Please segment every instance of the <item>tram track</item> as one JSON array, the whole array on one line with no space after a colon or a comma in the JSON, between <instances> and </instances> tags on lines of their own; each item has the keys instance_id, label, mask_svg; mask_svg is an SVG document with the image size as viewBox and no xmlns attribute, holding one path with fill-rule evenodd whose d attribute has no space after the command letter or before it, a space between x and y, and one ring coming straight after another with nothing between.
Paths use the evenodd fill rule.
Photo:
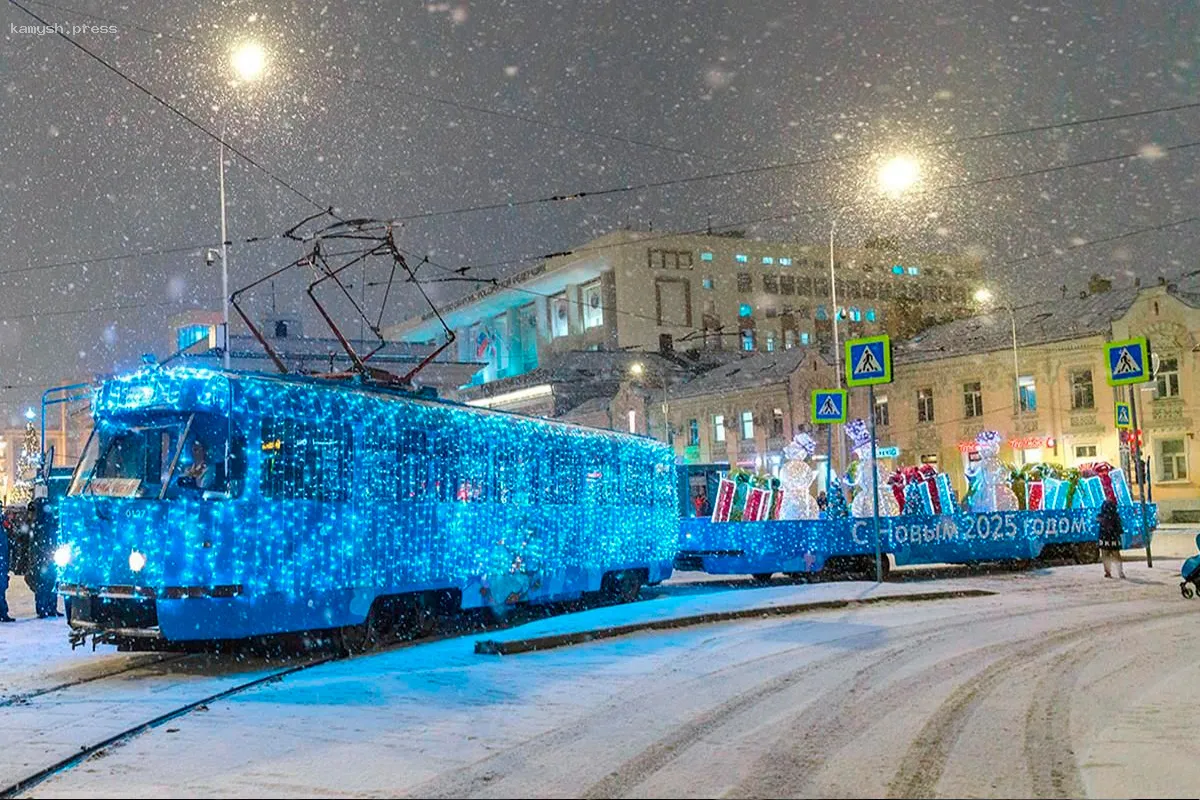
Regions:
<instances>
[{"instance_id":1,"label":"tram track","mask_svg":"<svg viewBox=\"0 0 1200 800\"><path fill-rule=\"evenodd\" d=\"M154 657L123 666L117 669L69 681L65 681L51 686L0 696L0 708L21 705L39 697L94 682L124 674L132 671L149 667L172 663L193 657L192 654L175 654L164 656Z\"/></svg>"},{"instance_id":2,"label":"tram track","mask_svg":"<svg viewBox=\"0 0 1200 800\"><path fill-rule=\"evenodd\" d=\"M544 616L545 607L535 607L484 623L464 613L444 620L442 624L461 623L464 629L436 633L411 639L389 641L366 652L348 652L341 643L341 637L336 633L325 639L325 646L342 651L282 668L209 694L162 712L147 720L138 721L93 743L79 746L78 751L47 765L28 775L0 788L0 800L19 797L47 781L78 766L109 749L121 746L142 735L193 712L257 687L282 680L289 676L312 668L367 655L379 654L519 625ZM97 675L25 692L0 699L0 706L29 708L34 701L80 687L127 675L138 670L202 658L207 653L182 653L151 659Z\"/></svg>"}]
</instances>

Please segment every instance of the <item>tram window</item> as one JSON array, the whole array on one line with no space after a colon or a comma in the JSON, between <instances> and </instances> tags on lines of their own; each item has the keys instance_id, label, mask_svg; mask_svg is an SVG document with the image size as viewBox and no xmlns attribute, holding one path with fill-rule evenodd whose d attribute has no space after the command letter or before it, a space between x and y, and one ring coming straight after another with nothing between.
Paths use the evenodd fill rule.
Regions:
<instances>
[{"instance_id":1,"label":"tram window","mask_svg":"<svg viewBox=\"0 0 1200 800\"><path fill-rule=\"evenodd\" d=\"M268 417L263 419L262 430L263 458L260 485L263 496L280 499L305 499L323 502L345 502L349 497L353 472L353 426L348 422L319 426L313 423L283 418Z\"/></svg>"},{"instance_id":2,"label":"tram window","mask_svg":"<svg viewBox=\"0 0 1200 800\"><path fill-rule=\"evenodd\" d=\"M402 430L397 431L395 450L396 471L395 475L396 491L396 500L405 501L424 499L430 495L430 469L431 463L428 438L423 430Z\"/></svg>"},{"instance_id":3,"label":"tram window","mask_svg":"<svg viewBox=\"0 0 1200 800\"><path fill-rule=\"evenodd\" d=\"M74 494L82 494L151 498L179 496L180 490L188 488L189 482L181 480L189 470L193 475L203 475L203 482L198 486L192 478L191 488L222 493L226 490L225 460L225 439L228 423L225 418L207 414L178 415L144 414L133 419L141 424L108 427L90 440L77 474L79 478L70 491ZM205 453L206 470L196 466L196 445Z\"/></svg>"},{"instance_id":4,"label":"tram window","mask_svg":"<svg viewBox=\"0 0 1200 800\"><path fill-rule=\"evenodd\" d=\"M621 466L621 473L622 483L621 490L623 501L631 506L646 506L651 504L651 476L646 475L640 463L632 461L624 461Z\"/></svg>"}]
</instances>

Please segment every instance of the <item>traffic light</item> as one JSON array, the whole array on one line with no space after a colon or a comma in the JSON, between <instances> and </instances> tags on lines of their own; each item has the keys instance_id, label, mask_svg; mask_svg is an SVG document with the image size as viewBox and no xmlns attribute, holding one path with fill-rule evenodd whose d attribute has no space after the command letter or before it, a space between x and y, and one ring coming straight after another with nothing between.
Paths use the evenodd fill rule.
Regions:
<instances>
[{"instance_id":1,"label":"traffic light","mask_svg":"<svg viewBox=\"0 0 1200 800\"><path fill-rule=\"evenodd\" d=\"M1137 429L1133 431L1133 445L1139 452L1143 446L1143 435L1141 429Z\"/></svg>"}]
</instances>

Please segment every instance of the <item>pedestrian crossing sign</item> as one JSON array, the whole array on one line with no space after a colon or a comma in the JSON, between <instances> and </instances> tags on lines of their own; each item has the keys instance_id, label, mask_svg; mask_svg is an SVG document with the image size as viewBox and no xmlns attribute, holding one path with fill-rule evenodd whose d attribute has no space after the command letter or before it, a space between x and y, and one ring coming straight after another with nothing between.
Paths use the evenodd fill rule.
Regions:
<instances>
[{"instance_id":1,"label":"pedestrian crossing sign","mask_svg":"<svg viewBox=\"0 0 1200 800\"><path fill-rule=\"evenodd\" d=\"M1106 344L1106 351L1108 370L1107 383L1111 386L1116 386L1146 382L1152 377L1148 368L1150 350L1148 342L1144 336Z\"/></svg>"},{"instance_id":2,"label":"pedestrian crossing sign","mask_svg":"<svg viewBox=\"0 0 1200 800\"><path fill-rule=\"evenodd\" d=\"M812 391L811 400L811 419L813 424L845 423L847 418L847 390L834 389L836 390L817 389Z\"/></svg>"},{"instance_id":3,"label":"pedestrian crossing sign","mask_svg":"<svg viewBox=\"0 0 1200 800\"><path fill-rule=\"evenodd\" d=\"M1117 402L1115 408L1115 425L1117 429L1132 429L1132 422L1130 404L1123 402Z\"/></svg>"},{"instance_id":4,"label":"pedestrian crossing sign","mask_svg":"<svg viewBox=\"0 0 1200 800\"><path fill-rule=\"evenodd\" d=\"M872 337L850 340L845 343L846 369L847 385L852 387L891 383L892 377L890 338L886 335Z\"/></svg>"}]
</instances>

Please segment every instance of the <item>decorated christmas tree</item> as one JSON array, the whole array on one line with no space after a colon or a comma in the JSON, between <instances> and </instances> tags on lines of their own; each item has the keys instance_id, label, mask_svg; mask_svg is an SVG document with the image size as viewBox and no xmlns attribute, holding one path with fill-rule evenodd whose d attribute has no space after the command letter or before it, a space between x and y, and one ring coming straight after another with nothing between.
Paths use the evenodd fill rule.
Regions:
<instances>
[{"instance_id":1,"label":"decorated christmas tree","mask_svg":"<svg viewBox=\"0 0 1200 800\"><path fill-rule=\"evenodd\" d=\"M21 451L17 464L16 480L12 491L6 501L11 505L21 505L29 503L32 499L33 493L33 482L37 475L41 465L41 452L40 439L32 420L27 420Z\"/></svg>"},{"instance_id":2,"label":"decorated christmas tree","mask_svg":"<svg viewBox=\"0 0 1200 800\"><path fill-rule=\"evenodd\" d=\"M849 509L846 498L842 489L841 481L836 472L831 477L831 484L827 492L827 508L826 513L828 518L835 519L845 518L849 516Z\"/></svg>"}]
</instances>

